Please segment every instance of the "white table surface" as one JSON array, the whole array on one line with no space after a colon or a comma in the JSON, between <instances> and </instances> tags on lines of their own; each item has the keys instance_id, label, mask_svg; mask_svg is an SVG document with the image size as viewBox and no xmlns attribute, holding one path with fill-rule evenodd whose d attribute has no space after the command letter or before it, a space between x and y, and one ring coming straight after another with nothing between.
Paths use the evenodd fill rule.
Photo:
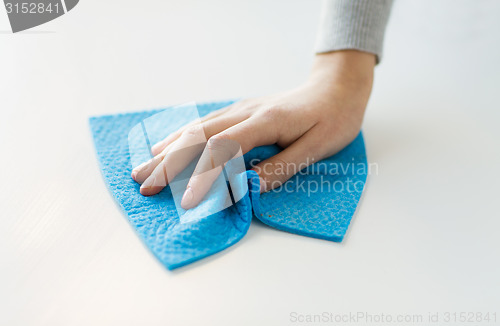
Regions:
<instances>
[{"instance_id":1,"label":"white table surface","mask_svg":"<svg viewBox=\"0 0 500 326\"><path fill-rule=\"evenodd\" d=\"M0 149L1 164L0 273L0 325L297 325L292 316L327 313L342 314L365 312L375 315L421 314L425 321L429 313L466 312L496 312L500 324L500 216L499 212L500 120L500 1L397 0L387 32L384 61L376 70L376 80L364 125L369 161L379 165L379 173L370 177L360 205L342 244L279 232L254 220L246 237L228 250L173 272L167 271L140 241L110 195L99 171L87 122L88 116L156 108L191 101L204 101L269 94L298 85L305 78L310 67L320 5L317 1L111 1L83 0L69 14L25 33L10 34L6 12L0 8Z\"/></svg>"}]
</instances>

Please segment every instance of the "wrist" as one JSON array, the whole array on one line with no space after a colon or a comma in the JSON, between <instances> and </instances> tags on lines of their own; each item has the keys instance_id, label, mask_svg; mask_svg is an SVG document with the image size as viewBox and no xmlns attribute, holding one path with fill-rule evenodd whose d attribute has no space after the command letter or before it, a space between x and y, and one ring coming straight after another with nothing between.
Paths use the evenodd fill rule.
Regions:
<instances>
[{"instance_id":1,"label":"wrist","mask_svg":"<svg viewBox=\"0 0 500 326\"><path fill-rule=\"evenodd\" d=\"M374 69L376 62L376 58L374 54L353 50L343 50L320 54L316 54L312 70L306 84L331 88L339 88L356 89L369 96L373 81Z\"/></svg>"}]
</instances>

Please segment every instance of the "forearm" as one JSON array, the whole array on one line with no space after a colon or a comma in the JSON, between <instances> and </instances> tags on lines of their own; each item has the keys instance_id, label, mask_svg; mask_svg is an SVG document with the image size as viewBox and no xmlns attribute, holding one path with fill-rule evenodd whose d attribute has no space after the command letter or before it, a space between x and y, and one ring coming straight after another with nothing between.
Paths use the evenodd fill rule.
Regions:
<instances>
[{"instance_id":1,"label":"forearm","mask_svg":"<svg viewBox=\"0 0 500 326\"><path fill-rule=\"evenodd\" d=\"M322 14L318 36L315 51L319 53L348 49L352 49L375 54L378 63L382 56L385 30L392 5L393 0L325 0L323 4Z\"/></svg>"}]
</instances>

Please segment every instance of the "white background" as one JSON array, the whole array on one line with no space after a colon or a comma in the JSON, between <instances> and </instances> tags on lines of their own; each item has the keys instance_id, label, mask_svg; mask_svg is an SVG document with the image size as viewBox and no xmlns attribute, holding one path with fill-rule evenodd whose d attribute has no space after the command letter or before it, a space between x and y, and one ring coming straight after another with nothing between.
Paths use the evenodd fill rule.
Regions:
<instances>
[{"instance_id":1,"label":"white background","mask_svg":"<svg viewBox=\"0 0 500 326\"><path fill-rule=\"evenodd\" d=\"M117 1L82 0L72 11L62 17L24 33L10 34L6 12L0 7L0 119L1 197L0 242L0 325L181 325L294 325L289 314L348 313L397 314L439 312L495 312L500 323L500 249L499 173L500 1L397 0L388 28L383 61L376 69L376 80L364 125L369 161L379 164L379 175L370 175L365 195L342 244L283 233L254 221L246 237L228 250L173 272L166 271L140 241L106 189L99 170L87 123L88 116L163 107L193 100L204 101L269 94L299 85L309 73L320 8L317 1Z\"/></svg>"}]
</instances>

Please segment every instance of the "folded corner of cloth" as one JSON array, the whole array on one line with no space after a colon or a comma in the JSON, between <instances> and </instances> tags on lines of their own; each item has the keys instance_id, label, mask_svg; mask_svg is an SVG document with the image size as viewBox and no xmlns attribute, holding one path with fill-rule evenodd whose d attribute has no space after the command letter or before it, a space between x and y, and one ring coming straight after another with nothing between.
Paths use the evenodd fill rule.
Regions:
<instances>
[{"instance_id":1,"label":"folded corner of cloth","mask_svg":"<svg viewBox=\"0 0 500 326\"><path fill-rule=\"evenodd\" d=\"M240 199L223 209L199 218L184 219L180 216L171 189L167 187L157 195L149 197L142 196L139 191L139 185L131 178L132 162L129 139L131 130L138 125L144 126L145 120L164 111L165 109L90 118L90 127L103 176L110 190L140 237L155 256L170 270L180 267L218 252L238 242L246 233L254 216L271 227L296 234L338 242L342 241L357 206L365 185L368 169L364 142L361 132L352 143L335 155L306 167L279 188L260 195L259 177L255 171L249 170L239 174L238 182L244 190ZM157 124L162 133L155 134L154 124L148 127L146 143L154 143L188 120L182 110L170 112L169 118ZM243 156L247 168L251 162L261 161L281 151L277 145L257 147ZM232 101L197 104L200 116L229 105ZM211 201L207 201L194 213L210 212ZM171 114L178 114L174 119Z\"/></svg>"}]
</instances>

